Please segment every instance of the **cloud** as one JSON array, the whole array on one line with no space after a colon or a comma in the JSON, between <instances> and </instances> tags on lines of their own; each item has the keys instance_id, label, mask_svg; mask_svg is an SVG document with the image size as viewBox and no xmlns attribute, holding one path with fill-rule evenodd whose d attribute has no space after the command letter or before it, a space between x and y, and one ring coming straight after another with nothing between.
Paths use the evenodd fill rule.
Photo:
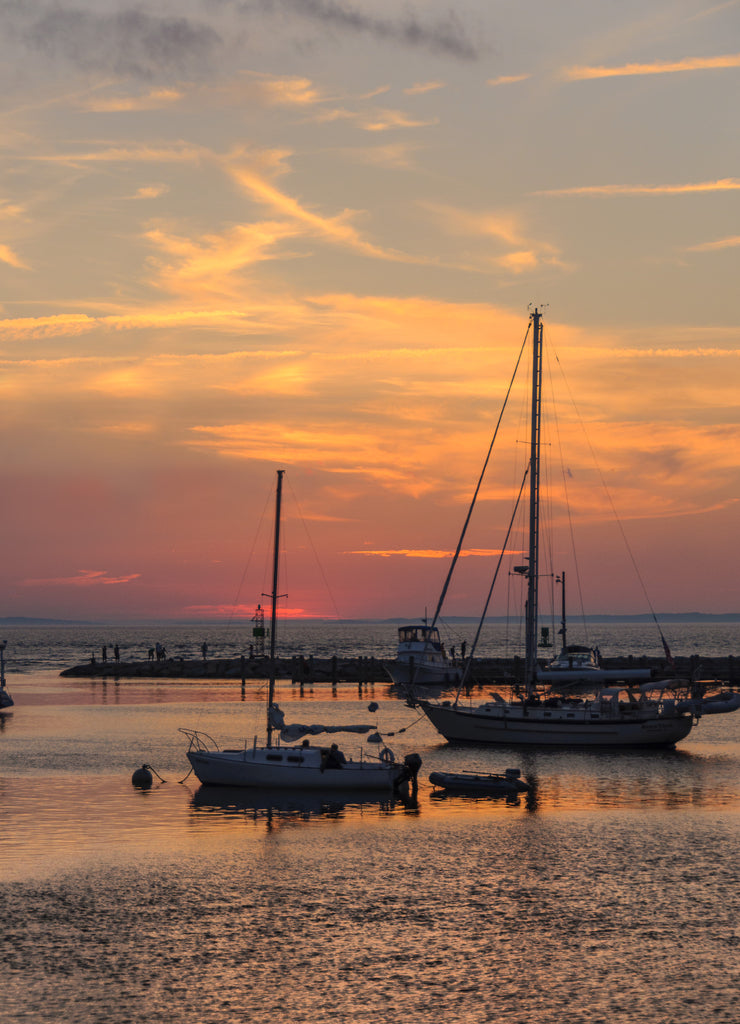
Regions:
<instances>
[{"instance_id":1,"label":"cloud","mask_svg":"<svg viewBox=\"0 0 740 1024\"><path fill-rule=\"evenodd\" d=\"M389 42L410 48L420 49L461 60L475 60L479 55L479 49L466 35L459 17L452 11L432 23L422 23L410 8L401 17L394 20L367 14L339 0L274 0L273 6L288 9L306 19L340 31L368 36L380 42Z\"/></svg>"},{"instance_id":2,"label":"cloud","mask_svg":"<svg viewBox=\"0 0 740 1024\"><path fill-rule=\"evenodd\" d=\"M6 39L46 59L83 71L119 75L145 80L171 75L186 77L212 68L226 44L217 31L210 26L191 18L160 16L133 6L112 12L86 10L83 6L65 7L50 4L39 7L5 2L0 9Z\"/></svg>"},{"instance_id":3,"label":"cloud","mask_svg":"<svg viewBox=\"0 0 740 1024\"><path fill-rule=\"evenodd\" d=\"M86 587L104 585L117 585L129 583L141 577L141 573L132 573L122 576L114 577L108 575L107 570L79 570L76 576L42 579L28 579L23 581L23 586L63 586Z\"/></svg>"},{"instance_id":4,"label":"cloud","mask_svg":"<svg viewBox=\"0 0 740 1024\"><path fill-rule=\"evenodd\" d=\"M426 127L438 124L438 118L432 118L420 120L413 118L401 111L388 109L381 109L371 114L359 115L362 128L367 131L384 131L392 129Z\"/></svg>"},{"instance_id":5,"label":"cloud","mask_svg":"<svg viewBox=\"0 0 740 1024\"><path fill-rule=\"evenodd\" d=\"M2 262L18 269L28 269L27 265L20 258L8 245L0 243L0 262Z\"/></svg>"},{"instance_id":6,"label":"cloud","mask_svg":"<svg viewBox=\"0 0 740 1024\"><path fill-rule=\"evenodd\" d=\"M723 69L740 67L740 53L715 57L687 58L677 61L660 61L643 64L634 63L616 67L590 66L577 66L564 69L561 76L570 81L576 81L616 77L673 73L690 71Z\"/></svg>"},{"instance_id":7,"label":"cloud","mask_svg":"<svg viewBox=\"0 0 740 1024\"><path fill-rule=\"evenodd\" d=\"M42 338L58 336L77 335L91 330L96 326L97 320L85 314L59 314L45 317L35 317L4 319L0 320L0 337L7 335L15 339Z\"/></svg>"},{"instance_id":8,"label":"cloud","mask_svg":"<svg viewBox=\"0 0 740 1024\"><path fill-rule=\"evenodd\" d=\"M105 113L151 111L163 109L181 100L185 95L181 90L171 89L157 89L147 93L136 96L116 96L108 98L96 96L84 101L82 105L83 109L96 113Z\"/></svg>"},{"instance_id":9,"label":"cloud","mask_svg":"<svg viewBox=\"0 0 740 1024\"><path fill-rule=\"evenodd\" d=\"M470 211L444 204L427 202L420 205L435 217L440 225L450 234L494 239L512 249L507 253L492 257L494 263L502 269L516 274L535 269L543 264L563 267L557 248L548 243L529 237L521 217L510 211Z\"/></svg>"},{"instance_id":10,"label":"cloud","mask_svg":"<svg viewBox=\"0 0 740 1024\"><path fill-rule=\"evenodd\" d=\"M405 94L410 95L420 95L428 92L437 90L444 87L445 83L438 81L429 81L431 82L419 83L405 89L404 90Z\"/></svg>"},{"instance_id":11,"label":"cloud","mask_svg":"<svg viewBox=\"0 0 740 1024\"><path fill-rule=\"evenodd\" d=\"M487 80L487 85L495 87L502 85L513 84L527 80L532 76L528 73L506 76L499 76L499 77Z\"/></svg>"},{"instance_id":12,"label":"cloud","mask_svg":"<svg viewBox=\"0 0 740 1024\"><path fill-rule=\"evenodd\" d=\"M686 247L685 251L694 252L703 252L716 251L729 248L734 248L740 246L740 235L716 240L715 241L702 243L692 246Z\"/></svg>"},{"instance_id":13,"label":"cloud","mask_svg":"<svg viewBox=\"0 0 740 1024\"><path fill-rule=\"evenodd\" d=\"M677 195L740 190L740 178L727 178L713 181L672 185L615 185L579 186L559 189L540 190L532 194L547 196L591 195L610 196L651 195Z\"/></svg>"},{"instance_id":14,"label":"cloud","mask_svg":"<svg viewBox=\"0 0 740 1024\"><path fill-rule=\"evenodd\" d=\"M169 191L169 186L164 184L157 185L145 186L140 187L132 198L143 199L152 199L157 198L165 194Z\"/></svg>"},{"instance_id":15,"label":"cloud","mask_svg":"<svg viewBox=\"0 0 740 1024\"><path fill-rule=\"evenodd\" d=\"M455 553L451 550L417 549L394 549L390 550L358 550L345 552L346 554L368 556L373 556L385 558L396 556L397 557L435 559L450 559ZM470 549L460 551L460 557L498 557L501 553L501 549Z\"/></svg>"}]
</instances>

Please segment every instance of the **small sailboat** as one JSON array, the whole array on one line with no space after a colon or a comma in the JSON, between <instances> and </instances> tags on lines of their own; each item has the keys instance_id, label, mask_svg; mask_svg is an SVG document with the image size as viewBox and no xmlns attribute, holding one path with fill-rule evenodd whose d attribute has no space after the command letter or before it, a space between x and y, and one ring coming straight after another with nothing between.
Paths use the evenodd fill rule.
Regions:
<instances>
[{"instance_id":1,"label":"small sailboat","mask_svg":"<svg viewBox=\"0 0 740 1024\"><path fill-rule=\"evenodd\" d=\"M678 701L674 684L643 682L636 694L626 672L604 673L590 650L569 650L567 645L553 666L546 668L538 664L538 602L540 575L540 466L542 411L542 360L543 336L541 312L536 308L531 315L532 371L529 458L520 494L529 486L529 519L527 563L514 569L526 581L524 677L522 690L510 699L492 693L492 699L478 705L460 700L461 685L454 700L417 700L418 705L435 728L450 742L604 747L642 745L672 745L688 736L701 711L701 706ZM594 695L587 699L553 694L552 682L590 676Z\"/></svg>"},{"instance_id":2,"label":"small sailboat","mask_svg":"<svg viewBox=\"0 0 740 1024\"><path fill-rule=\"evenodd\" d=\"M14 706L14 701L7 689L6 685L4 656L6 647L6 640L0 643L0 712L6 711Z\"/></svg>"},{"instance_id":3,"label":"small sailboat","mask_svg":"<svg viewBox=\"0 0 740 1024\"><path fill-rule=\"evenodd\" d=\"M190 729L181 729L189 741L187 757L197 778L205 785L303 790L349 791L391 789L407 780L415 780L422 761L417 754L408 754L403 763L397 763L389 748L383 748L377 757L363 754L357 759L347 758L337 744L315 745L305 738L299 746L282 746L279 741L281 737L299 738L307 733L350 731L355 732L370 732L374 726L285 726L282 712L275 702L275 685L276 639L282 484L284 470L277 470L272 585L272 614L270 636L270 672L267 697L267 740L265 745L258 745L256 736L251 744L245 741L240 748L219 749L215 741L205 733Z\"/></svg>"}]
</instances>

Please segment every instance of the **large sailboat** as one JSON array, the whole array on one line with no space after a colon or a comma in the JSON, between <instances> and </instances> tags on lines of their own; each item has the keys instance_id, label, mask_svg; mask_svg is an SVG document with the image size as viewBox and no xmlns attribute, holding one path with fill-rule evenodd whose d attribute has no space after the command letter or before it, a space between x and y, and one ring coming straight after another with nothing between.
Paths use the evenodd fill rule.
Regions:
<instances>
[{"instance_id":1,"label":"large sailboat","mask_svg":"<svg viewBox=\"0 0 740 1024\"><path fill-rule=\"evenodd\" d=\"M306 738L297 746L281 745L280 738L296 739L321 732L370 732L375 728L370 725L347 726L285 725L283 713L275 702L277 612L283 470L278 470L275 507L270 644L270 672L267 695L267 742L259 746L256 739L235 749L219 749L215 741L205 733L190 729L181 729L189 741L187 757L196 776L203 785L211 785L290 790L363 791L390 789L409 779L414 780L422 761L417 754L408 754L403 763L396 762L390 750L383 747L378 757L362 753L358 759L347 758L336 744L314 745Z\"/></svg>"},{"instance_id":2,"label":"large sailboat","mask_svg":"<svg viewBox=\"0 0 740 1024\"><path fill-rule=\"evenodd\" d=\"M531 315L532 368L528 476L529 498L528 547L527 564L514 570L526 579L524 674L521 692L508 699L494 693L491 700L476 705L462 699L460 687L454 700L420 700L416 702L435 728L450 742L591 746L673 745L687 736L702 712L702 702L690 699L685 682L683 695L676 688L676 680L660 683L630 679L622 672L620 678L608 678L588 654L588 664L575 658L588 650L564 650L561 660L549 668L538 665L538 622L540 567L540 501L543 347L542 313L536 308ZM565 681L591 676L595 685L592 697L553 694L552 683Z\"/></svg>"}]
</instances>

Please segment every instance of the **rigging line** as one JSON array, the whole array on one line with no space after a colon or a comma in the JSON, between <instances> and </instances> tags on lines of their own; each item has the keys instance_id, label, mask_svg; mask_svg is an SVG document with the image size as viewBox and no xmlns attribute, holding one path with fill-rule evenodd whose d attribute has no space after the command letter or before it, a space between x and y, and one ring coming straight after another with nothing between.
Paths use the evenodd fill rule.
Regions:
<instances>
[{"instance_id":1,"label":"rigging line","mask_svg":"<svg viewBox=\"0 0 740 1024\"><path fill-rule=\"evenodd\" d=\"M469 674L473 658L480 636L497 579L507 548L510 536L529 472L530 467L528 463L522 481L499 557L493 578L473 642L465 664L461 679L458 686L453 707L457 706L462 688Z\"/></svg>"},{"instance_id":2,"label":"rigging line","mask_svg":"<svg viewBox=\"0 0 740 1024\"><path fill-rule=\"evenodd\" d=\"M668 646L656 615L654 609L622 523L617 511L597 458L577 407L574 401L566 380L563 373L563 378L576 414L578 418L603 488L609 502L623 541L654 622L661 638L664 648Z\"/></svg>"},{"instance_id":3,"label":"rigging line","mask_svg":"<svg viewBox=\"0 0 740 1024\"><path fill-rule=\"evenodd\" d=\"M586 622L582 586L582 582L575 539L575 528L572 511L572 504L570 500L562 443L562 435L556 406L553 401L552 411L560 458L560 470L563 482L563 487L570 539L571 553L575 571L582 627L586 643L590 644L588 627ZM552 353L577 414L579 414L568 385L563 368L556 350L552 348ZM554 388L551 375L551 390L554 395ZM582 429L586 432L581 421Z\"/></svg>"},{"instance_id":4,"label":"rigging line","mask_svg":"<svg viewBox=\"0 0 740 1024\"><path fill-rule=\"evenodd\" d=\"M528 324L520 351L499 415L495 429L469 508L460 537L441 592L431 625L432 629L437 623L456 564L459 558L464 540L493 449L507 404L509 399L525 347L531 324Z\"/></svg>"},{"instance_id":5,"label":"rigging line","mask_svg":"<svg viewBox=\"0 0 740 1024\"><path fill-rule=\"evenodd\" d=\"M229 618L227 622L227 626L231 626L233 622L246 577L249 571L257 543L259 539L267 508L272 496L274 489L271 489L267 495L257 529L255 533L250 552L238 586L236 595L232 605L232 610Z\"/></svg>"},{"instance_id":6,"label":"rigging line","mask_svg":"<svg viewBox=\"0 0 740 1024\"><path fill-rule=\"evenodd\" d=\"M340 615L332 592L330 588L311 536L299 502L292 486L292 482L288 479L288 484L292 498L297 509L299 517L315 559L317 567L321 576L328 595L334 609L336 620L340 619Z\"/></svg>"}]
</instances>

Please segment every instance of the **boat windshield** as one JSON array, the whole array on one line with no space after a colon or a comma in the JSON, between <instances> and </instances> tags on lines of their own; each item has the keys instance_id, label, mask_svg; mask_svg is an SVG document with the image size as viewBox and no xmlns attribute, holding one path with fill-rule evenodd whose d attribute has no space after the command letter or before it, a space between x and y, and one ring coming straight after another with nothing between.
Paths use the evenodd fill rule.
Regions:
<instances>
[{"instance_id":1,"label":"boat windshield","mask_svg":"<svg viewBox=\"0 0 740 1024\"><path fill-rule=\"evenodd\" d=\"M404 643L411 643L418 642L425 643L440 644L439 632L437 628L423 625L417 625L413 626L404 626L399 628L399 642Z\"/></svg>"}]
</instances>

